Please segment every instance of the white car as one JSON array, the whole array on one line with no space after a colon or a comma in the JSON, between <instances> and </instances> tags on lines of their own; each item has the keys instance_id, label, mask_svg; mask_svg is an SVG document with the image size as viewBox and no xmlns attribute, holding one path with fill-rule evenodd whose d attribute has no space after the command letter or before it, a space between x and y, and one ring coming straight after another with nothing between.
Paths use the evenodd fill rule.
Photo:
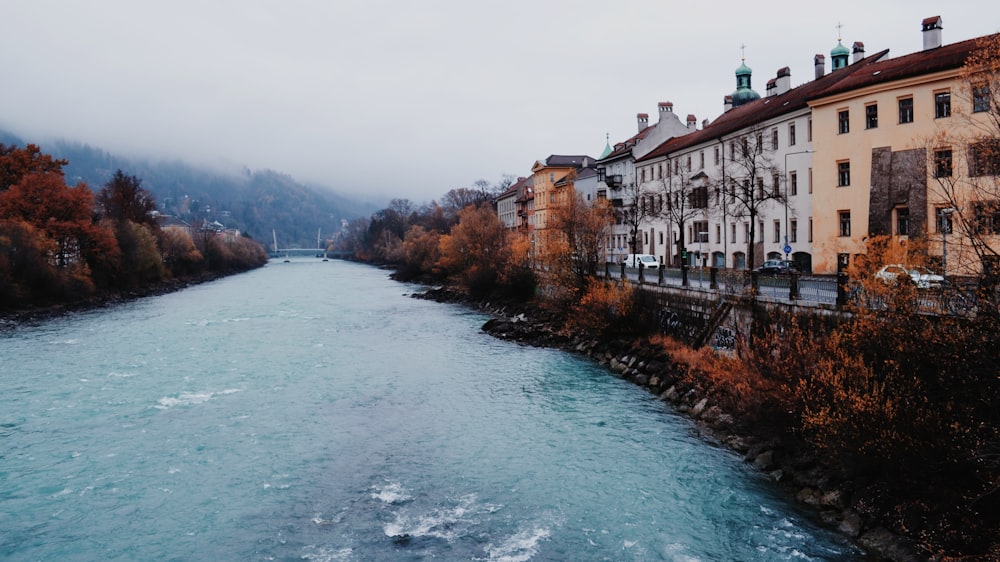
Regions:
<instances>
[{"instance_id":1,"label":"white car","mask_svg":"<svg viewBox=\"0 0 1000 562\"><path fill-rule=\"evenodd\" d=\"M926 267L918 266L906 266L899 264L891 264L882 267L874 276L886 283L897 283L902 280L908 279L919 289L925 289L940 288L944 281L944 277L935 273Z\"/></svg>"},{"instance_id":2,"label":"white car","mask_svg":"<svg viewBox=\"0 0 1000 562\"><path fill-rule=\"evenodd\" d=\"M659 266L658 260L655 256L648 254L629 254L623 261L627 267L634 268L638 268L641 264L644 269L657 269Z\"/></svg>"}]
</instances>

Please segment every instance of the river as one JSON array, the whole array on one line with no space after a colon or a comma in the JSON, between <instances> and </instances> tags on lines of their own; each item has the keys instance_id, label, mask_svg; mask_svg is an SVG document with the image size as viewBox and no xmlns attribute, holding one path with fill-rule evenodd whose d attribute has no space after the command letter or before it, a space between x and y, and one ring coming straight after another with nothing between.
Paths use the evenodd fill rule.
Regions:
<instances>
[{"instance_id":1,"label":"river","mask_svg":"<svg viewBox=\"0 0 1000 562\"><path fill-rule=\"evenodd\" d=\"M486 317L466 308L411 298L420 287L393 282L383 270L347 262L300 259L123 305L73 314L0 332L0 560L289 560L350 561L413 560L666 560L673 561L862 559L848 541L816 525L734 453L699 440L691 423L647 392L572 354L496 340L479 330Z\"/></svg>"}]
</instances>

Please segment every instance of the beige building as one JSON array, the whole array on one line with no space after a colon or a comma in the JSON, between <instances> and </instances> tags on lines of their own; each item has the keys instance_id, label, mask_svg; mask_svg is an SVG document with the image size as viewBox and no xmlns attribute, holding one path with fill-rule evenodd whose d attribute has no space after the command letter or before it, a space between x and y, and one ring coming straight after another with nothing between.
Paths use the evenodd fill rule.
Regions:
<instances>
[{"instance_id":1,"label":"beige building","mask_svg":"<svg viewBox=\"0 0 1000 562\"><path fill-rule=\"evenodd\" d=\"M958 232L950 232L953 212L962 212L940 187L970 173L969 158L964 158L980 114L989 113L968 94L963 95L962 67L977 43L975 39L949 45L941 43L942 24L940 16L923 20L924 50L897 58L883 58L808 101L812 111L814 160L813 229L813 265L815 273L835 273L839 259L846 263L865 250L865 241L872 235L891 235L902 248L911 237L926 236L931 255L941 260L948 242L947 274L977 274L982 265L972 261Z\"/></svg>"}]
</instances>

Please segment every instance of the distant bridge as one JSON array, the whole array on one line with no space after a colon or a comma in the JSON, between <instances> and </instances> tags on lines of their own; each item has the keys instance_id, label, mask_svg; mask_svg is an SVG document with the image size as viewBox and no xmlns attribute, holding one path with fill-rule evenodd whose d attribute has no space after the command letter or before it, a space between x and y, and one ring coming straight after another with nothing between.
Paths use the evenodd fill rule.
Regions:
<instances>
[{"instance_id":1,"label":"distant bridge","mask_svg":"<svg viewBox=\"0 0 1000 562\"><path fill-rule=\"evenodd\" d=\"M342 259L352 257L354 252L345 250L328 250L324 248L288 248L286 249L271 250L268 255L272 258L297 257L337 258Z\"/></svg>"},{"instance_id":2,"label":"distant bridge","mask_svg":"<svg viewBox=\"0 0 1000 562\"><path fill-rule=\"evenodd\" d=\"M325 248L279 248L275 231L272 228L273 245L269 254L270 258L292 257L292 256L301 257L314 256L318 258L345 258L353 256L353 251L338 250L330 251ZM317 232L317 246L323 245L319 229Z\"/></svg>"}]
</instances>

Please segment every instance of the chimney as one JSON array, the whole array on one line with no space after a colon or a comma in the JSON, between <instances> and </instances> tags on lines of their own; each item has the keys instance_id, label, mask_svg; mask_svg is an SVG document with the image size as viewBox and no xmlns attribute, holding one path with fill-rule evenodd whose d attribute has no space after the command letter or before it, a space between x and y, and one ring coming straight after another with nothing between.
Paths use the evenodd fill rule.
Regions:
<instances>
[{"instance_id":1,"label":"chimney","mask_svg":"<svg viewBox=\"0 0 1000 562\"><path fill-rule=\"evenodd\" d=\"M697 127L697 120L695 116L696 115L690 114L687 117L687 128L689 129L693 129Z\"/></svg>"},{"instance_id":2,"label":"chimney","mask_svg":"<svg viewBox=\"0 0 1000 562\"><path fill-rule=\"evenodd\" d=\"M644 113L638 113L637 116L638 132L642 132L646 128L648 127L648 123L649 119L648 114Z\"/></svg>"},{"instance_id":3,"label":"chimney","mask_svg":"<svg viewBox=\"0 0 1000 562\"><path fill-rule=\"evenodd\" d=\"M852 52L853 56L852 59L852 63L856 63L865 57L865 50L863 42L858 41L853 43Z\"/></svg>"},{"instance_id":4,"label":"chimney","mask_svg":"<svg viewBox=\"0 0 1000 562\"><path fill-rule=\"evenodd\" d=\"M659 110L659 122L664 122L664 117L668 114L672 114L673 110L673 106L672 102L661 102L658 104Z\"/></svg>"},{"instance_id":5,"label":"chimney","mask_svg":"<svg viewBox=\"0 0 1000 562\"><path fill-rule=\"evenodd\" d=\"M776 81L776 94L780 95L790 90L791 88L791 75L790 68L786 66L778 70L775 81Z\"/></svg>"},{"instance_id":6,"label":"chimney","mask_svg":"<svg viewBox=\"0 0 1000 562\"><path fill-rule=\"evenodd\" d=\"M776 79L772 78L773 79L769 79L766 85L765 95L766 97L775 96L777 87L776 83Z\"/></svg>"},{"instance_id":7,"label":"chimney","mask_svg":"<svg viewBox=\"0 0 1000 562\"><path fill-rule=\"evenodd\" d=\"M814 56L815 76L815 80L823 77L825 73L825 56L822 54L818 54Z\"/></svg>"},{"instance_id":8,"label":"chimney","mask_svg":"<svg viewBox=\"0 0 1000 562\"><path fill-rule=\"evenodd\" d=\"M731 95L728 95L724 96L724 112L727 112L732 109L733 106L732 97Z\"/></svg>"},{"instance_id":9,"label":"chimney","mask_svg":"<svg viewBox=\"0 0 1000 562\"><path fill-rule=\"evenodd\" d=\"M922 23L923 47L924 51L937 48L942 45L942 20L940 16L925 18Z\"/></svg>"},{"instance_id":10,"label":"chimney","mask_svg":"<svg viewBox=\"0 0 1000 562\"><path fill-rule=\"evenodd\" d=\"M709 126L710 122L709 119L704 119L702 122L702 127L703 129Z\"/></svg>"}]
</instances>

